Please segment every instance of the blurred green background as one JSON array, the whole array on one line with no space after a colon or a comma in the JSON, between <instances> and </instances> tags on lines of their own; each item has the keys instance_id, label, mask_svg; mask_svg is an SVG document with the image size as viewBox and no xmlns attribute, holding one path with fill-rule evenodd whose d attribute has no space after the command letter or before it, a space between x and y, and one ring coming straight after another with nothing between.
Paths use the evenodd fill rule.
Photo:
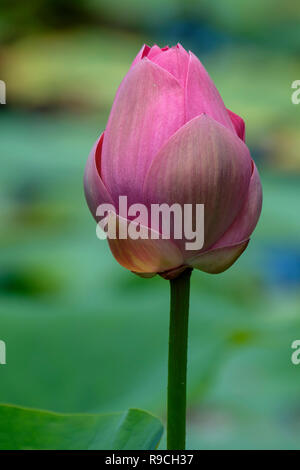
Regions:
<instances>
[{"instance_id":1,"label":"blurred green background","mask_svg":"<svg viewBox=\"0 0 300 470\"><path fill-rule=\"evenodd\" d=\"M299 0L204 1L182 0L153 0L147 3L136 0L29 0L25 3L2 0L0 10L0 77L7 85L7 104L0 106L0 146L1 150L0 197L1 222L0 307L0 338L7 344L7 365L0 366L0 402L66 412L89 412L120 411L130 407L141 407L165 419L168 324L168 282L158 277L148 280L138 278L118 265L110 253L106 243L95 238L95 224L85 204L82 185L83 172L89 150L104 127L117 87L143 43L165 45L180 42L199 56L218 87L227 106L244 117L247 128L247 141L262 177L264 196L263 212L258 227L246 252L230 270L218 276L195 272L192 277L188 379L188 447L195 449L300 448L300 368L291 363L291 341L300 338L300 228L299 207L300 185L300 107L291 103L291 83L300 78Z\"/></svg>"}]
</instances>

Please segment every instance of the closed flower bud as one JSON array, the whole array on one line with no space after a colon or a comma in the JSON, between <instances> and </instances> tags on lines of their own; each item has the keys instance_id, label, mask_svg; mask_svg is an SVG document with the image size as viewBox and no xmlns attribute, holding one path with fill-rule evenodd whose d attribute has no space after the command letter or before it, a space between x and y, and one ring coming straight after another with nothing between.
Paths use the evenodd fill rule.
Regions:
<instances>
[{"instance_id":1,"label":"closed flower bud","mask_svg":"<svg viewBox=\"0 0 300 470\"><path fill-rule=\"evenodd\" d=\"M211 273L219 273L230 267L246 248L261 212L262 192L258 173L245 142L245 123L240 117L226 108L216 87L203 66L196 56L179 45L161 49L157 46L142 48L118 89L105 130L90 153L85 172L85 194L90 210L98 222L97 207L107 203L117 208L113 214L117 228L117 235L108 239L111 250L118 262L127 269L146 276L159 273L167 277L188 267ZM199 247L186 248L190 240L183 229L181 239L174 236L174 220L169 237L165 236L162 221L155 224L150 217L140 216L139 223L118 210L120 196L127 196L127 205L142 204L151 211L151 206L165 204L171 207L176 204L184 210L185 205L191 205L191 223L196 224L196 205L204 205L203 244ZM120 237L119 232L130 225L136 224L144 235L139 238Z\"/></svg>"}]
</instances>

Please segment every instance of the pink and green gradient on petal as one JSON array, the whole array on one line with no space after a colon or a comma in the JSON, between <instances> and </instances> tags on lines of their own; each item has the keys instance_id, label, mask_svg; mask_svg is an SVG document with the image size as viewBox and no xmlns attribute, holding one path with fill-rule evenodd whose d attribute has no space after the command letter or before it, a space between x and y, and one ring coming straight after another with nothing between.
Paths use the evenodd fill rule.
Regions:
<instances>
[{"instance_id":1,"label":"pink and green gradient on petal","mask_svg":"<svg viewBox=\"0 0 300 470\"><path fill-rule=\"evenodd\" d=\"M154 239L127 240L122 239L108 240L113 256L122 266L143 276L180 272L187 266L211 273L219 273L230 267L247 247L251 235L259 219L262 203L262 190L259 175L245 142L245 123L241 117L227 109L218 91L203 65L195 55L178 44L173 47L143 46L132 63L117 92L105 130L92 149L86 166L84 184L87 203L95 219L97 207L103 203L118 204L118 196L128 196L128 205L137 203L144 204L150 209L151 204L204 204L205 222L204 244L201 250L188 251L185 247L185 240L164 240L161 227L143 227L147 232L156 231L160 234ZM118 224L129 223L117 214Z\"/></svg>"}]
</instances>

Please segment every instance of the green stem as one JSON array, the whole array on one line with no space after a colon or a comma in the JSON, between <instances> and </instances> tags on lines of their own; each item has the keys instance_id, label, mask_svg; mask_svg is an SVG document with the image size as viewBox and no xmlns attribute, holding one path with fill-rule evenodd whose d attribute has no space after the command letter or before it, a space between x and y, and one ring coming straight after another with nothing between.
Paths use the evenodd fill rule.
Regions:
<instances>
[{"instance_id":1,"label":"green stem","mask_svg":"<svg viewBox=\"0 0 300 470\"><path fill-rule=\"evenodd\" d=\"M168 386L167 423L167 450L185 450L186 420L186 382L187 360L188 328L189 298L191 269L187 269L176 278L170 280L171 296L169 338Z\"/></svg>"}]
</instances>

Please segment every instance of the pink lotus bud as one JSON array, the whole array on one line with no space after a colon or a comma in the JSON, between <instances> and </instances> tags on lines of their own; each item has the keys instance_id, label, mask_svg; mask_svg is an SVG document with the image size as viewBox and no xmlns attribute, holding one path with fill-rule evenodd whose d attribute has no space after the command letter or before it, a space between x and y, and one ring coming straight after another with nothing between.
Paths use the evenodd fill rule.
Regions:
<instances>
[{"instance_id":1,"label":"pink lotus bud","mask_svg":"<svg viewBox=\"0 0 300 470\"><path fill-rule=\"evenodd\" d=\"M96 213L98 206L106 203L114 206L118 229L117 237L108 239L112 253L120 264L130 270L145 276L157 273L168 276L172 272L176 273L187 267L196 268L209 273L219 273L230 267L246 248L261 211L262 193L259 175L245 143L245 125L241 118L226 108L213 82L197 57L179 45L161 49L156 45L151 48L145 45L138 54L117 92L105 131L96 143L90 154L85 171L85 192L88 205L94 217L99 220ZM127 205L142 204L151 212L152 204L178 204L183 209L185 204L192 207L192 218L194 224L196 204L204 204L204 242L200 248L187 249L187 238L184 230L181 238L176 238L172 232L169 238L165 236L162 220L156 226L150 218L139 218L142 227L128 215L119 212L119 196L127 196ZM135 229L135 224L145 236L136 239L120 236L120 230Z\"/></svg>"}]
</instances>

